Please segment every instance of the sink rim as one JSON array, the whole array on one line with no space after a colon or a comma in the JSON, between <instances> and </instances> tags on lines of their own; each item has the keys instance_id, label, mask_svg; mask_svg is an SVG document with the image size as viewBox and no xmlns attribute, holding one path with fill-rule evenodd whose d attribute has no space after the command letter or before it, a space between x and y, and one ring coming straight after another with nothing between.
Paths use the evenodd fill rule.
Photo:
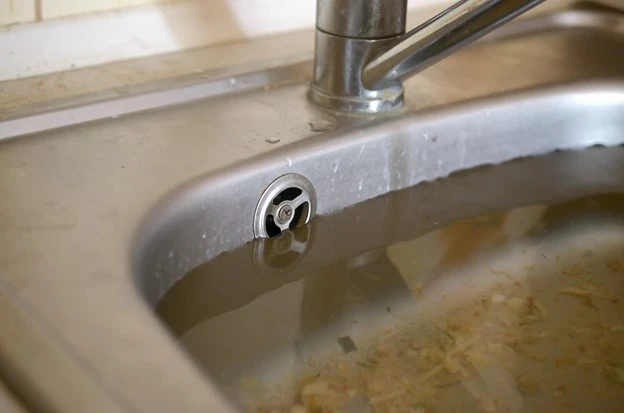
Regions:
<instances>
[{"instance_id":1,"label":"sink rim","mask_svg":"<svg viewBox=\"0 0 624 413\"><path fill-rule=\"evenodd\" d=\"M597 145L614 146L624 144L624 135L618 131L624 129L624 79L577 82L502 94L411 114L398 118L373 121L346 131L330 132L316 139L305 140L194 179L164 195L139 226L136 232L132 260L135 288L153 307L173 284L197 265L241 246L253 239L253 210L263 190L276 178L287 173L301 174L311 181L317 193L319 215L326 215L375 197L447 176L452 173L480 166L496 164L530 156L542 155L558 150L581 149ZM333 189L354 180L353 174L327 186L326 173L333 164L336 172L339 168L339 158L349 159L349 155L374 161L375 169L385 176L378 182L371 184L375 177L368 175L366 184L360 177L360 188L345 195L334 193ZM552 138L532 141L525 135L522 142L530 147L520 149L509 140L500 154L492 151L493 144L500 145L500 127L511 135L531 133ZM427 159L436 159L437 164L416 173L408 166ZM482 126L483 119L493 120L498 116L503 122L493 126ZM602 136L583 135L599 127L608 128L601 131ZM154 276L159 284L157 292L149 280ZM229 197L228 187L236 187L238 193ZM208 217L218 223L211 228L207 221ZM458 137L453 133L456 128L461 131ZM241 217L227 219L227 214ZM481 152L490 150L490 154L484 156ZM153 267L144 263L155 263Z\"/></svg>"},{"instance_id":2,"label":"sink rim","mask_svg":"<svg viewBox=\"0 0 624 413\"><path fill-rule=\"evenodd\" d=\"M173 309L168 290L159 303L157 309L159 318L177 338L209 319L238 309L263 295L292 282L298 281L334 263L343 261L402 242L409 242L463 220L532 206L573 201L579 198L618 193L624 198L624 145L612 147L594 147L515 159L511 161L452 174L433 182L425 182L394 192L395 197L387 198L390 193L370 199L314 221L302 235L292 250L300 254L287 269L265 267L256 260L257 254L268 240L262 239L247 243L233 251L220 255L192 270L177 282L186 284L183 296L177 293L173 303L184 301L184 307ZM476 193L461 188L476 188L476 181L491 190ZM334 238L334 234L349 234L349 243ZM522 180L514 180L524 169L533 172ZM589 173L577 176L569 165ZM548 174L555 179L542 179L543 175L535 175L536 170ZM393 211L380 216L375 212ZM176 289L177 281L170 289ZM400 209L399 205L410 205Z\"/></svg>"},{"instance_id":3,"label":"sink rim","mask_svg":"<svg viewBox=\"0 0 624 413\"><path fill-rule=\"evenodd\" d=\"M275 86L308 79L312 72L312 54L288 56L278 59L211 70L197 74L180 76L175 78L149 82L145 84L22 106L0 112L0 140L24 137L38 133L94 121L122 116L191 102L199 99L214 98L261 88L267 85ZM563 29L587 29L624 34L624 13L619 10L589 1L589 8L577 3L566 9L542 12L538 9L536 14L529 13L501 27L479 40L475 44L499 41L546 30Z\"/></svg>"}]
</instances>

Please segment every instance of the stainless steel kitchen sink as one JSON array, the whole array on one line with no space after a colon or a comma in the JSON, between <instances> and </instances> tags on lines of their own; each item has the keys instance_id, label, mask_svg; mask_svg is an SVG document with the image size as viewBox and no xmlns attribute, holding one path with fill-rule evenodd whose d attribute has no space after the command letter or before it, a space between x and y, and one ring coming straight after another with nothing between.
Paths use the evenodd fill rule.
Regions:
<instances>
[{"instance_id":1,"label":"stainless steel kitchen sink","mask_svg":"<svg viewBox=\"0 0 624 413\"><path fill-rule=\"evenodd\" d=\"M258 239L194 267L167 291L156 307L160 318L195 362L244 411L287 411L305 399L305 382L348 388L374 406L376 412L403 411L414 405L428 405L427 411L481 412L479 399L497 400L497 411L566 411L565 404L581 410L594 406L605 412L618 412L622 401L621 386L610 380L611 366L618 368L622 354L621 273L624 268L624 147L593 147L519 159L494 166L483 166L366 201L333 214L319 217L309 225L274 239ZM445 361L465 366L469 374L436 370L440 364L420 356L412 342L425 343L425 351L468 343L473 352ZM174 230L162 233L177 238L156 255L156 269L148 269L160 285L166 260L182 253L174 247L181 239ZM526 302L536 302L540 319L526 318L514 305ZM475 394L470 382L483 375L504 384L503 388L490 382ZM489 356L490 364L471 360L475 353ZM551 391L564 385L568 394L553 398ZM348 410L338 391L332 405ZM392 405L372 404L376 400L395 396ZM535 389L515 383L523 374ZM420 383L427 371L438 372L426 383ZM403 367L419 363L423 371L409 371ZM603 351L602 342L615 346L615 350ZM573 367L554 367L564 361ZM500 363L505 369L491 370Z\"/></svg>"},{"instance_id":2,"label":"stainless steel kitchen sink","mask_svg":"<svg viewBox=\"0 0 624 413\"><path fill-rule=\"evenodd\" d=\"M14 393L46 411L231 411L234 407L215 378L177 344L175 338L202 321L250 303L259 296L299 279L299 274L419 235L461 219L529 204L546 204L624 190L624 18L620 11L591 7L561 10L516 21L405 83L407 106L403 111L376 118L340 115L316 109L305 98L311 68L308 59L266 62L216 73L205 73L136 88L13 110L0 117L0 180L0 323L8 333L0 335L1 372ZM254 217L262 194L273 181L289 173L304 177L313 186L315 218L293 235L247 244L254 239ZM213 270L189 300L201 307L198 318L170 331L155 314L155 306L190 273L213 259L231 261L236 274ZM274 267L266 258L284 248L296 248L294 261ZM378 217L381 196L401 190L382 217ZM462 178L460 172L490 165L489 170ZM481 186L494 186L496 193L484 193ZM542 157L559 150L557 161ZM356 230L345 243L342 236ZM395 229L384 236L387 225ZM274 245L283 238L287 245Z\"/></svg>"},{"instance_id":3,"label":"stainless steel kitchen sink","mask_svg":"<svg viewBox=\"0 0 624 413\"><path fill-rule=\"evenodd\" d=\"M518 158L547 154L559 150L576 150L597 146L617 146L624 143L624 83L615 80L611 82L569 85L523 92L402 116L396 119L327 134L271 153L211 176L197 178L164 198L147 219L139 237L136 267L137 285L153 306L172 285L191 269L253 239L253 217L260 195L273 180L286 174L296 173L310 180L316 193L318 214L327 215L378 196L445 177L454 172L485 165L495 165ZM581 168L571 171L570 181L576 182L591 175Z\"/></svg>"}]
</instances>

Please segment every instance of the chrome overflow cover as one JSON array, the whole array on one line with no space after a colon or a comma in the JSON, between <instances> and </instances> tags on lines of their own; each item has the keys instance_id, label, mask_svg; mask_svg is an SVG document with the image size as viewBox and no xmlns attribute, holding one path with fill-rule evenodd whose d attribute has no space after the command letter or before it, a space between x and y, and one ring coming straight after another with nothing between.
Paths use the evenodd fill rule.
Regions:
<instances>
[{"instance_id":1,"label":"chrome overflow cover","mask_svg":"<svg viewBox=\"0 0 624 413\"><path fill-rule=\"evenodd\" d=\"M316 195L313 187L309 180L302 175L291 173L279 177L268 186L259 199L254 216L254 238L277 238L284 230L300 228L309 222L316 212Z\"/></svg>"}]
</instances>

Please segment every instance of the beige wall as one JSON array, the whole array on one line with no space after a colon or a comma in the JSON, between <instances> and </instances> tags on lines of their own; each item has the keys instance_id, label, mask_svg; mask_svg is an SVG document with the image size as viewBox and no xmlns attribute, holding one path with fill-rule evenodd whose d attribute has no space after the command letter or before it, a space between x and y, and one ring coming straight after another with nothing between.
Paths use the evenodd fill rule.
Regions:
<instances>
[{"instance_id":1,"label":"beige wall","mask_svg":"<svg viewBox=\"0 0 624 413\"><path fill-rule=\"evenodd\" d=\"M162 3L176 0L0 0L0 25L5 25L24 22L31 22L86 13L99 11L110 10L154 3Z\"/></svg>"},{"instance_id":2,"label":"beige wall","mask_svg":"<svg viewBox=\"0 0 624 413\"><path fill-rule=\"evenodd\" d=\"M4 26L17 23L32 22L93 12L117 9L142 5L179 1L181 0L0 0L0 26ZM622 6L624 0L598 0L599 2L618 7ZM420 0L426 3L436 2L434 0ZM286 1L300 1L298 0L283 0Z\"/></svg>"},{"instance_id":3,"label":"beige wall","mask_svg":"<svg viewBox=\"0 0 624 413\"><path fill-rule=\"evenodd\" d=\"M35 0L0 0L0 25L4 25L22 22L28 22L35 21L36 17L35 4Z\"/></svg>"},{"instance_id":4,"label":"beige wall","mask_svg":"<svg viewBox=\"0 0 624 413\"><path fill-rule=\"evenodd\" d=\"M161 3L173 0L41 0L42 17L43 19L60 17L97 11L110 10L119 8L128 7L153 3Z\"/></svg>"}]
</instances>

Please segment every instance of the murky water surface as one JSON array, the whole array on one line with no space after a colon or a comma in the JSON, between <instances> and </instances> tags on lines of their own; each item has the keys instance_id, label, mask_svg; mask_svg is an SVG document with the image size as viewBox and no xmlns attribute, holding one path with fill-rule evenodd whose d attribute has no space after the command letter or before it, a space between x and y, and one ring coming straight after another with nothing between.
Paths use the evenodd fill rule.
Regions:
<instances>
[{"instance_id":1,"label":"murky water surface","mask_svg":"<svg viewBox=\"0 0 624 413\"><path fill-rule=\"evenodd\" d=\"M537 188L529 195L518 194L518 186L487 188L488 182L497 182L539 163L543 169L556 167L560 155L554 154L537 161L526 160L495 167L481 168L364 203L332 216L316 218L314 225L275 240L252 243L195 269L171 289L158 306L159 315L201 367L247 412L333 413L518 412L622 412L624 406L624 192L615 187L596 193L586 189L558 194ZM520 207L509 208L520 199L531 201Z\"/></svg>"}]
</instances>

